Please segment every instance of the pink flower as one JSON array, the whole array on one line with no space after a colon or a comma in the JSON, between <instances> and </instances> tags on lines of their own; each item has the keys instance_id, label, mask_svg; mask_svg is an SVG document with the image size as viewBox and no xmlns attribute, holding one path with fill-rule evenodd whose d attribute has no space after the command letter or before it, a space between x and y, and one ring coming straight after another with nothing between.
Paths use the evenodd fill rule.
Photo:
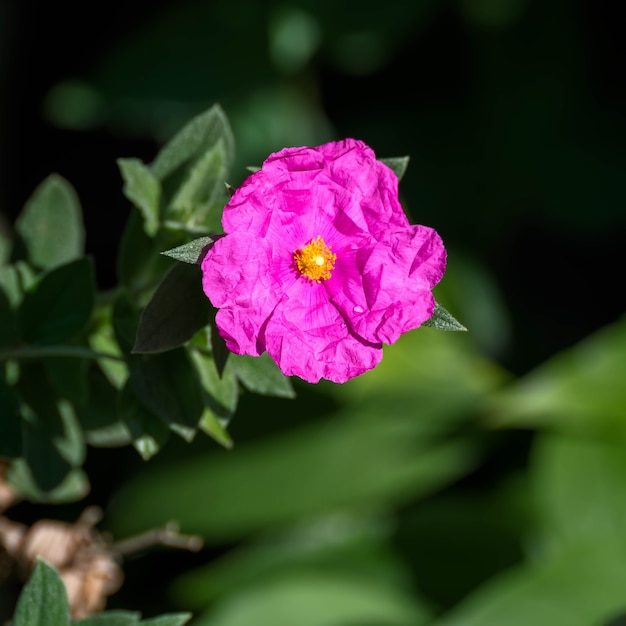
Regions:
<instances>
[{"instance_id":1,"label":"pink flower","mask_svg":"<svg viewBox=\"0 0 626 626\"><path fill-rule=\"evenodd\" d=\"M267 351L285 375L296 375L312 383L324 378L341 383L374 367L382 358L382 343L390 344L431 317L435 304L431 291L444 274L446 253L441 239L431 227L410 225L398 199L398 179L391 169L376 159L372 150L360 141L348 139L311 148L286 148L268 157L261 170L249 176L225 207L223 217L224 236L216 241L202 261L204 291L218 310L216 324L229 349L236 354L259 355Z\"/></svg>"}]
</instances>

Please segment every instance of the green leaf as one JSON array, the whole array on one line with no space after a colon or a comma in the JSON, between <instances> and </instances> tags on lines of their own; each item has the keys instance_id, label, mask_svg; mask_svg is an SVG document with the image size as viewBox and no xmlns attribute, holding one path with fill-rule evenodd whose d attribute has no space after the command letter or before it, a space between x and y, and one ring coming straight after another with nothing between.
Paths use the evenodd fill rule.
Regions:
<instances>
[{"instance_id":1,"label":"green leaf","mask_svg":"<svg viewBox=\"0 0 626 626\"><path fill-rule=\"evenodd\" d=\"M148 460L158 453L169 437L170 431L160 418L155 415L140 404L128 385L121 392L119 404L119 413L130 432L133 446L144 460Z\"/></svg>"},{"instance_id":2,"label":"green leaf","mask_svg":"<svg viewBox=\"0 0 626 626\"><path fill-rule=\"evenodd\" d=\"M12 245L12 241L4 232L0 231L0 266L4 265L11 257Z\"/></svg>"},{"instance_id":3,"label":"green leaf","mask_svg":"<svg viewBox=\"0 0 626 626\"><path fill-rule=\"evenodd\" d=\"M177 190L165 213L165 220L186 225L194 229L201 227L209 231L220 229L222 209L229 199L224 183L228 173L227 157L225 151L223 139L219 139L216 143L207 150L190 166L189 171Z\"/></svg>"},{"instance_id":4,"label":"green leaf","mask_svg":"<svg viewBox=\"0 0 626 626\"><path fill-rule=\"evenodd\" d=\"M14 265L0 266L0 287L4 292L13 308L17 309L23 298L24 293L34 284L36 277L34 271L25 262L17 261Z\"/></svg>"},{"instance_id":5,"label":"green leaf","mask_svg":"<svg viewBox=\"0 0 626 626\"><path fill-rule=\"evenodd\" d=\"M382 158L378 160L393 170L397 177L399 181L401 181L408 167L410 156L404 156L402 157L396 157Z\"/></svg>"},{"instance_id":6,"label":"green leaf","mask_svg":"<svg viewBox=\"0 0 626 626\"><path fill-rule=\"evenodd\" d=\"M22 449L21 417L19 411L20 406L18 397L13 388L8 385L2 377L0 378L0 458L15 458L21 455Z\"/></svg>"},{"instance_id":7,"label":"green leaf","mask_svg":"<svg viewBox=\"0 0 626 626\"><path fill-rule=\"evenodd\" d=\"M561 432L586 436L599 435L626 439L626 384L626 317L616 323L599 330L569 349L559 353L492 398L490 405L490 422L503 427L543 427L556 428Z\"/></svg>"},{"instance_id":8,"label":"green leaf","mask_svg":"<svg viewBox=\"0 0 626 626\"><path fill-rule=\"evenodd\" d=\"M131 443L131 436L128 428L121 418L118 409L118 388L114 386L98 368L91 367L88 374L88 381L91 401L88 405L76 407L76 413L82 428L86 442L95 447L114 447L123 446Z\"/></svg>"},{"instance_id":9,"label":"green leaf","mask_svg":"<svg viewBox=\"0 0 626 626\"><path fill-rule=\"evenodd\" d=\"M71 626L134 626L140 623L141 613L123 611L108 611L103 613L85 618L72 620Z\"/></svg>"},{"instance_id":10,"label":"green leaf","mask_svg":"<svg viewBox=\"0 0 626 626\"><path fill-rule=\"evenodd\" d=\"M147 620L141 622L141 625L150 626L184 626L193 616L189 613L180 613L176 614L170 614L164 615Z\"/></svg>"},{"instance_id":11,"label":"green leaf","mask_svg":"<svg viewBox=\"0 0 626 626\"><path fill-rule=\"evenodd\" d=\"M46 372L46 374L57 396L69 400L75 405L87 405L89 397L87 378L88 362L84 359L77 358L55 357L41 359Z\"/></svg>"},{"instance_id":12,"label":"green leaf","mask_svg":"<svg viewBox=\"0 0 626 626\"><path fill-rule=\"evenodd\" d=\"M163 147L151 165L152 170L158 179L162 180L194 158L204 153L221 139L223 140L228 169L232 164L234 149L234 138L227 119L220 105L216 105L194 118Z\"/></svg>"},{"instance_id":13,"label":"green leaf","mask_svg":"<svg viewBox=\"0 0 626 626\"><path fill-rule=\"evenodd\" d=\"M193 240L185 244L169 250L161 252L162 254L183 262L193 264L200 263L203 257L204 252L207 247L215 241L214 237L205 236Z\"/></svg>"},{"instance_id":14,"label":"green leaf","mask_svg":"<svg viewBox=\"0 0 626 626\"><path fill-rule=\"evenodd\" d=\"M589 541L571 545L548 559L536 560L526 565L492 579L440 620L435 621L433 626L526 626L531 625L570 626L609 625L614 617L624 610L624 581L626 577L626 552L623 541L618 542L600 535Z\"/></svg>"},{"instance_id":15,"label":"green leaf","mask_svg":"<svg viewBox=\"0 0 626 626\"><path fill-rule=\"evenodd\" d=\"M13 626L70 626L70 610L65 587L57 571L42 559L38 559L35 569L20 595L17 605L13 622Z\"/></svg>"},{"instance_id":16,"label":"green leaf","mask_svg":"<svg viewBox=\"0 0 626 626\"><path fill-rule=\"evenodd\" d=\"M19 337L17 320L15 312L9 300L0 287L0 348L15 345L19 342Z\"/></svg>"},{"instance_id":17,"label":"green leaf","mask_svg":"<svg viewBox=\"0 0 626 626\"><path fill-rule=\"evenodd\" d=\"M12 462L7 477L9 482L16 492L22 495L25 499L35 502L59 504L58 503L74 502L83 499L88 493L90 488L86 474L81 470L75 469L66 474L58 486L48 491L44 491L36 484L31 471L25 460L20 458Z\"/></svg>"},{"instance_id":18,"label":"green leaf","mask_svg":"<svg viewBox=\"0 0 626 626\"><path fill-rule=\"evenodd\" d=\"M194 438L198 422L204 409L201 387L186 351L181 348L147 357L135 356L130 360L130 384L136 396L145 407L160 418L174 432L189 442Z\"/></svg>"},{"instance_id":19,"label":"green leaf","mask_svg":"<svg viewBox=\"0 0 626 626\"><path fill-rule=\"evenodd\" d=\"M223 420L217 417L215 413L210 409L206 408L203 413L199 422L199 429L209 436L215 441L227 449L231 449L233 446L233 441L226 429L227 420Z\"/></svg>"},{"instance_id":20,"label":"green leaf","mask_svg":"<svg viewBox=\"0 0 626 626\"><path fill-rule=\"evenodd\" d=\"M22 338L27 342L34 344L51 344L60 343L71 339L84 329L90 318L94 304L95 290L92 263L89 258L83 258L54 269L47 273L26 293L19 310L19 317Z\"/></svg>"},{"instance_id":21,"label":"green leaf","mask_svg":"<svg viewBox=\"0 0 626 626\"><path fill-rule=\"evenodd\" d=\"M265 353L258 357L243 355L233 355L230 360L230 365L239 379L249 391L261 394L287 398L296 398L291 382L280 370L268 354Z\"/></svg>"},{"instance_id":22,"label":"green leaf","mask_svg":"<svg viewBox=\"0 0 626 626\"><path fill-rule=\"evenodd\" d=\"M124 180L124 194L139 210L143 218L143 225L145 232L149 237L153 237L158 231L160 223L160 205L161 189L159 181L150 169L138 159L118 159L117 162Z\"/></svg>"},{"instance_id":23,"label":"green leaf","mask_svg":"<svg viewBox=\"0 0 626 626\"><path fill-rule=\"evenodd\" d=\"M204 392L204 403L222 423L227 423L234 413L236 408L239 394L239 388L235 374L230 366L225 369L220 376L213 357L200 350L190 350L189 354L196 371Z\"/></svg>"},{"instance_id":24,"label":"green leaf","mask_svg":"<svg viewBox=\"0 0 626 626\"><path fill-rule=\"evenodd\" d=\"M443 306L436 304L432 316L421 325L424 326L446 331L467 331L467 329L454 318Z\"/></svg>"},{"instance_id":25,"label":"green leaf","mask_svg":"<svg viewBox=\"0 0 626 626\"><path fill-rule=\"evenodd\" d=\"M177 263L171 269L160 284L150 301L142 313L133 350L134 353L148 353L169 350L183 345L198 331L209 324L212 307L202 288L202 272L197 265Z\"/></svg>"},{"instance_id":26,"label":"green leaf","mask_svg":"<svg viewBox=\"0 0 626 626\"><path fill-rule=\"evenodd\" d=\"M66 180L57 175L51 175L40 184L25 205L15 224L16 231L21 235L27 250L29 260L34 266L44 269L48 269L65 264L82 256L84 252L84 230L82 220L82 212L79 201L73 188Z\"/></svg>"}]
</instances>

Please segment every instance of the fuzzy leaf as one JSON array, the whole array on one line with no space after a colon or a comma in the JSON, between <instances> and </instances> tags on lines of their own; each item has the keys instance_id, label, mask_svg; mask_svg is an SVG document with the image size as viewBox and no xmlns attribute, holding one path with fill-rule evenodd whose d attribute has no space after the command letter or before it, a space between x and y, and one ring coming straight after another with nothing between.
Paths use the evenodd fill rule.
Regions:
<instances>
[{"instance_id":1,"label":"fuzzy leaf","mask_svg":"<svg viewBox=\"0 0 626 626\"><path fill-rule=\"evenodd\" d=\"M57 571L42 559L38 559L36 566L29 580L21 592L17 605L13 622L13 626L70 626L70 610L65 587Z\"/></svg>"},{"instance_id":2,"label":"fuzzy leaf","mask_svg":"<svg viewBox=\"0 0 626 626\"><path fill-rule=\"evenodd\" d=\"M38 268L49 269L69 262L82 256L84 252L84 231L81 207L74 188L64 179L57 175L51 175L40 184L26 203L15 224L15 228L23 240L30 262Z\"/></svg>"},{"instance_id":3,"label":"fuzzy leaf","mask_svg":"<svg viewBox=\"0 0 626 626\"><path fill-rule=\"evenodd\" d=\"M467 331L467 329L454 318L445 308L438 304L436 304L432 317L423 323L422 326L424 326L446 331Z\"/></svg>"},{"instance_id":4,"label":"fuzzy leaf","mask_svg":"<svg viewBox=\"0 0 626 626\"><path fill-rule=\"evenodd\" d=\"M234 149L234 138L227 119L220 105L215 105L194 118L161 149L151 166L153 172L158 179L162 180L192 159L202 154L219 140L223 138L228 167L232 164Z\"/></svg>"},{"instance_id":5,"label":"fuzzy leaf","mask_svg":"<svg viewBox=\"0 0 626 626\"><path fill-rule=\"evenodd\" d=\"M202 273L197 265L178 263L172 267L159 286L148 304L142 313L133 350L134 353L149 353L169 350L183 345L198 331L209 324L212 307L202 288Z\"/></svg>"},{"instance_id":6,"label":"fuzzy leaf","mask_svg":"<svg viewBox=\"0 0 626 626\"><path fill-rule=\"evenodd\" d=\"M388 166L396 175L399 181L402 179L408 167L410 156L404 156L402 157L396 157L382 158L378 160Z\"/></svg>"},{"instance_id":7,"label":"fuzzy leaf","mask_svg":"<svg viewBox=\"0 0 626 626\"><path fill-rule=\"evenodd\" d=\"M201 262L203 255L205 249L215 241L214 237L205 236L193 240L185 244L169 250L161 252L161 254L186 263L195 264Z\"/></svg>"},{"instance_id":8,"label":"fuzzy leaf","mask_svg":"<svg viewBox=\"0 0 626 626\"><path fill-rule=\"evenodd\" d=\"M184 626L191 619L192 615L188 613L180 613L178 614L172 614L164 615L141 622L141 626Z\"/></svg>"},{"instance_id":9,"label":"fuzzy leaf","mask_svg":"<svg viewBox=\"0 0 626 626\"><path fill-rule=\"evenodd\" d=\"M154 175L151 169L144 164L138 159L118 159L117 162L124 180L124 194L141 212L143 219L143 227L148 236L153 237L158 231L160 220L160 205L161 189L159 181Z\"/></svg>"},{"instance_id":10,"label":"fuzzy leaf","mask_svg":"<svg viewBox=\"0 0 626 626\"><path fill-rule=\"evenodd\" d=\"M26 293L19 311L19 318L22 338L29 343L50 345L71 339L83 329L89 320L94 305L95 289L92 265L90 258L83 258L52 270L46 274Z\"/></svg>"}]
</instances>

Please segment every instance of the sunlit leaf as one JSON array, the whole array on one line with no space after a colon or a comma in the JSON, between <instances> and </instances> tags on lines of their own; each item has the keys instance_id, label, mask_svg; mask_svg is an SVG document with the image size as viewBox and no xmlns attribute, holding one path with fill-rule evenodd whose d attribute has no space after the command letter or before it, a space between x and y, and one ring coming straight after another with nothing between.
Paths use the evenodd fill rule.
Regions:
<instances>
[{"instance_id":1,"label":"sunlit leaf","mask_svg":"<svg viewBox=\"0 0 626 626\"><path fill-rule=\"evenodd\" d=\"M467 329L454 318L443 306L436 304L433 315L421 325L424 326L446 331L466 331Z\"/></svg>"},{"instance_id":2,"label":"sunlit leaf","mask_svg":"<svg viewBox=\"0 0 626 626\"><path fill-rule=\"evenodd\" d=\"M182 262L195 264L200 262L204 251L209 245L213 243L215 239L214 237L205 236L193 240L187 243L167 251L163 251L161 254L168 256Z\"/></svg>"},{"instance_id":3,"label":"sunlit leaf","mask_svg":"<svg viewBox=\"0 0 626 626\"><path fill-rule=\"evenodd\" d=\"M160 222L160 199L161 191L160 184L150 168L137 159L118 159L117 162L124 180L124 194L139 210L143 218L143 224L146 234L152 238L157 232Z\"/></svg>"}]
</instances>

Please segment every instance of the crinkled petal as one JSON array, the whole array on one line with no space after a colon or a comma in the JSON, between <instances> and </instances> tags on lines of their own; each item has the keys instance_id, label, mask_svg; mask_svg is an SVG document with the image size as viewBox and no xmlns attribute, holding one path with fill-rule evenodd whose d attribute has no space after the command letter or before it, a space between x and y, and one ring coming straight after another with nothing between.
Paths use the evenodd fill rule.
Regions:
<instances>
[{"instance_id":1,"label":"crinkled petal","mask_svg":"<svg viewBox=\"0 0 626 626\"><path fill-rule=\"evenodd\" d=\"M348 322L351 328L366 341L393 344L402 333L417 327L432 316L435 304L431 291L441 278L445 270L446 254L443 244L435 231L423 226L412 226L401 231L389 233L388 237L358 250L338 264L336 272L326 285L331 300Z\"/></svg>"},{"instance_id":2,"label":"crinkled petal","mask_svg":"<svg viewBox=\"0 0 626 626\"><path fill-rule=\"evenodd\" d=\"M238 233L237 236L226 236L216 241L202 261L203 281L203 289L213 305L220 309L217 314L216 321L220 333L226 341L228 349L235 353L260 355L264 350L263 326L281 297L281 284L271 270L272 266L271 250L259 239L245 233Z\"/></svg>"},{"instance_id":3,"label":"crinkled petal","mask_svg":"<svg viewBox=\"0 0 626 626\"><path fill-rule=\"evenodd\" d=\"M320 285L299 281L297 288L291 289L288 300L282 301L269 320L265 332L267 351L285 375L296 375L309 382L317 382L322 378L340 383L375 367L382 358L382 345L369 343L353 335L337 310L328 300L328 296Z\"/></svg>"}]
</instances>

